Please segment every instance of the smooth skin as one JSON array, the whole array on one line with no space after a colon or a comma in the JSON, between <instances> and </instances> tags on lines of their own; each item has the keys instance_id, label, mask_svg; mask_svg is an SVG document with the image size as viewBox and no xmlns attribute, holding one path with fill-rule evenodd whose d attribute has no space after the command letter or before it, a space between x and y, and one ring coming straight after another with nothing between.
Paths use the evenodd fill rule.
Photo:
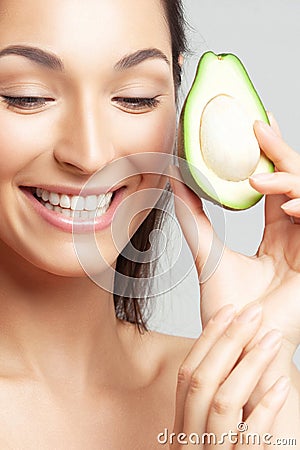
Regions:
<instances>
[{"instance_id":1,"label":"smooth skin","mask_svg":"<svg viewBox=\"0 0 300 450\"><path fill-rule=\"evenodd\" d=\"M213 232L210 224L203 211L199 198L182 184L171 177L171 181L175 195L182 199L188 205L196 219L200 241L189 233L191 228L186 220L187 214L183 216L182 203L176 201L176 210L186 237L194 254L200 282L201 298L201 318L204 326L220 307L229 303L234 304L238 310L250 302L257 301L263 306L263 317L262 322L255 336L247 346L248 351L265 333L274 328L281 331L283 338L281 350L259 382L256 391L249 399L244 409L246 414L253 409L254 405L264 392L271 387L279 374L287 376L293 381L288 400L276 419L271 431L279 437L287 436L299 439L299 431L300 417L299 413L300 391L299 373L292 361L292 357L300 342L300 304L299 300L300 280L300 229L298 225L300 189L300 155L289 147L282 139L278 125L271 112L269 115L271 126L258 121L254 123L254 130L261 148L274 163L276 170L273 175L265 174L250 178L249 183L261 193L266 194L265 213L265 229L261 244L256 255L252 257L247 257L225 248L220 263L210 278L202 283L201 274L210 248ZM193 242L201 242L199 248L195 248ZM174 174L179 175L174 167Z\"/></svg>"},{"instance_id":2,"label":"smooth skin","mask_svg":"<svg viewBox=\"0 0 300 450\"><path fill-rule=\"evenodd\" d=\"M276 416L286 399L289 388L288 378L281 377L263 396L248 415L241 416L241 411L247 402L263 372L278 353L281 345L281 333L275 330L270 332L241 359L239 360L244 348L257 331L262 319L262 306L258 303L254 303L242 311L239 315L235 315L235 308L231 305L223 308L209 321L202 334L181 366L179 372L177 390L176 415L174 429L177 437L182 429L187 437L188 445L175 445L175 448L194 448L194 442L190 438L195 431L201 436L211 432L216 438L213 448L233 449L233 442L228 439L221 440L222 433L231 431L236 433L238 424L243 419L249 427L248 432L264 433L270 429ZM203 443L196 448L206 449L210 448L208 441L199 441ZM234 448L241 449L241 445L235 445ZM254 449L259 448L254 445L248 448ZM199 405L201 405L201 416L199 412Z\"/></svg>"},{"instance_id":3,"label":"smooth skin","mask_svg":"<svg viewBox=\"0 0 300 450\"><path fill-rule=\"evenodd\" d=\"M209 324L199 340L173 337L151 332L141 336L133 325L116 320L112 295L95 285L83 272L76 257L71 236L47 223L33 209L18 187L43 185L81 187L92 175L116 159L133 153L172 152L175 139L176 107L171 65L160 58L152 58L122 71L113 68L124 56L143 49L156 47L172 62L170 37L159 1L139 0L89 1L67 0L3 0L0 5L0 49L13 45L30 45L52 53L63 61L64 70L51 69L17 54L0 57L0 192L1 214L0 237L0 404L0 448L13 449L110 449L121 448L125 450L161 448L155 437L166 427L173 430L174 420L188 431L201 422L202 430L236 426L237 412L251 397L252 401L248 416L254 429L260 429L262 408L266 409L264 426L269 429L287 394L287 388L279 394L262 387L255 398L256 385L279 352L279 343L264 353L258 346L249 352L245 349L257 333L261 318L247 325L232 318L232 323L222 316ZM125 197L148 187L161 187L162 180L141 174L126 181ZM111 265L115 264L117 252L107 229L96 234L99 248ZM220 395L227 396L233 404L228 422L214 414L220 410ZM195 377L179 384L176 404L177 375L182 378L181 364L187 358ZM47 98L32 105L8 104L7 97ZM155 107L127 101L138 97L159 99ZM202 393L198 383L210 371L212 385ZM194 394L185 401L184 394L189 388ZM126 216L120 226L120 233L129 220ZM137 218L130 229L131 234L141 219ZM282 374L278 373L274 382L282 383ZM241 379L247 380L245 387L236 382ZM223 305L216 303L214 313ZM233 303L224 296L224 303Z\"/></svg>"}]
</instances>

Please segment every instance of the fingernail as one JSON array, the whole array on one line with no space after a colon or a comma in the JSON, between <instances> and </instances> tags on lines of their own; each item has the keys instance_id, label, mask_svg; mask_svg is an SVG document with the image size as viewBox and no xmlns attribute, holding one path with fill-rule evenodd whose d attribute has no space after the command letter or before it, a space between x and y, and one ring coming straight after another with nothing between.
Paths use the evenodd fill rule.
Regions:
<instances>
[{"instance_id":1,"label":"fingernail","mask_svg":"<svg viewBox=\"0 0 300 450\"><path fill-rule=\"evenodd\" d=\"M273 136L278 137L278 136L268 123L264 122L260 120L256 120L255 123L258 124L261 129L265 132L271 136Z\"/></svg>"},{"instance_id":2,"label":"fingernail","mask_svg":"<svg viewBox=\"0 0 300 450\"><path fill-rule=\"evenodd\" d=\"M284 392L288 390L290 386L290 380L288 377L284 376L277 381L274 387L274 390L278 392Z\"/></svg>"},{"instance_id":3,"label":"fingernail","mask_svg":"<svg viewBox=\"0 0 300 450\"><path fill-rule=\"evenodd\" d=\"M216 323L217 322L227 323L231 321L235 315L236 311L236 309L234 305L227 305L217 312L213 319Z\"/></svg>"},{"instance_id":4,"label":"fingernail","mask_svg":"<svg viewBox=\"0 0 300 450\"><path fill-rule=\"evenodd\" d=\"M245 323L253 321L259 317L262 311L262 309L261 305L257 303L258 304L256 304L249 306L241 312L237 318L237 321L240 322Z\"/></svg>"},{"instance_id":5,"label":"fingernail","mask_svg":"<svg viewBox=\"0 0 300 450\"><path fill-rule=\"evenodd\" d=\"M273 180L275 178L275 174L273 173L259 173L261 174L256 174L251 176L250 178L255 181L260 182L267 182Z\"/></svg>"},{"instance_id":6,"label":"fingernail","mask_svg":"<svg viewBox=\"0 0 300 450\"><path fill-rule=\"evenodd\" d=\"M282 334L277 330L273 330L269 332L260 340L259 345L262 349L270 349L275 347L280 343L282 338Z\"/></svg>"},{"instance_id":7,"label":"fingernail","mask_svg":"<svg viewBox=\"0 0 300 450\"><path fill-rule=\"evenodd\" d=\"M294 199L292 200L291 200L280 206L284 210L293 210L297 209L297 211L300 207L300 199Z\"/></svg>"}]
</instances>

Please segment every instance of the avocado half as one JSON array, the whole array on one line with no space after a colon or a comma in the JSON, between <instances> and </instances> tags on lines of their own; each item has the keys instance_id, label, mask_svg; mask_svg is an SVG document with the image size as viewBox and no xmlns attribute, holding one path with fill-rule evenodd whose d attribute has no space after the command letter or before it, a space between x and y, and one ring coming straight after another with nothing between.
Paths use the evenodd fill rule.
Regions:
<instances>
[{"instance_id":1,"label":"avocado half","mask_svg":"<svg viewBox=\"0 0 300 450\"><path fill-rule=\"evenodd\" d=\"M255 204L262 198L262 194L253 189L249 183L248 178L254 174L274 171L274 165L260 149L253 128L254 121L258 119L269 123L268 117L264 107L241 61L233 54L216 54L210 51L202 56L199 62L195 79L182 110L179 127L178 147L179 165L183 179L198 195L226 208L234 210L241 210L249 208ZM184 165L181 158L185 159Z\"/></svg>"}]
</instances>

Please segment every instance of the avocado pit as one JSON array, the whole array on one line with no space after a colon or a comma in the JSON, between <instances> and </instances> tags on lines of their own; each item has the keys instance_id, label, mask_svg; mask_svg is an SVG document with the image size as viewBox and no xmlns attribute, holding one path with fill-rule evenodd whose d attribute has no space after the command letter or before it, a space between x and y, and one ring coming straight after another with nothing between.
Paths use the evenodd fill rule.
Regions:
<instances>
[{"instance_id":1,"label":"avocado pit","mask_svg":"<svg viewBox=\"0 0 300 450\"><path fill-rule=\"evenodd\" d=\"M200 136L200 148L205 162L210 169L222 179L230 181L241 181L247 179L255 170L259 162L260 156L260 149L253 130L252 118L246 112L240 103L233 97L225 94L221 94L214 97L207 103L202 113L199 132Z\"/></svg>"}]
</instances>

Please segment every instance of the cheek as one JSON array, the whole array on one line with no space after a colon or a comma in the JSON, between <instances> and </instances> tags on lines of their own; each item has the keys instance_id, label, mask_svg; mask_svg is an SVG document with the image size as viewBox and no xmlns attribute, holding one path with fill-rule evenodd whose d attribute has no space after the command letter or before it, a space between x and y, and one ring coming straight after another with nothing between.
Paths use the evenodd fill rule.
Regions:
<instances>
[{"instance_id":1,"label":"cheek","mask_svg":"<svg viewBox=\"0 0 300 450\"><path fill-rule=\"evenodd\" d=\"M124 127L119 128L120 133L119 136L123 133L123 145L119 142L118 147L126 150L127 154L138 154L138 159L133 158L134 163L138 171L141 175L140 182L133 196L124 207L123 212L123 218L119 217L115 239L123 239L122 244L125 245L129 235L131 238L160 197L166 185L166 178L162 175L171 162L171 157L165 157L161 154L171 154L174 148L176 133L176 108L171 108L160 114L150 114L142 116L129 118L124 123ZM124 223L129 225L128 235L124 233ZM157 158L152 155L145 155L148 153L157 153Z\"/></svg>"},{"instance_id":2,"label":"cheek","mask_svg":"<svg viewBox=\"0 0 300 450\"><path fill-rule=\"evenodd\" d=\"M7 112L0 114L0 155L1 159L0 172L2 181L6 179L10 179L42 152L47 140L47 128L45 118L33 118L33 116L18 116L12 113Z\"/></svg>"},{"instance_id":3,"label":"cheek","mask_svg":"<svg viewBox=\"0 0 300 450\"><path fill-rule=\"evenodd\" d=\"M175 107L170 107L160 112L156 111L142 115L129 115L121 120L116 128L117 130L116 141L115 139L117 149L123 149L123 152L127 154L147 152L154 152L171 153L173 150L175 142L176 128L176 112Z\"/></svg>"}]
</instances>

